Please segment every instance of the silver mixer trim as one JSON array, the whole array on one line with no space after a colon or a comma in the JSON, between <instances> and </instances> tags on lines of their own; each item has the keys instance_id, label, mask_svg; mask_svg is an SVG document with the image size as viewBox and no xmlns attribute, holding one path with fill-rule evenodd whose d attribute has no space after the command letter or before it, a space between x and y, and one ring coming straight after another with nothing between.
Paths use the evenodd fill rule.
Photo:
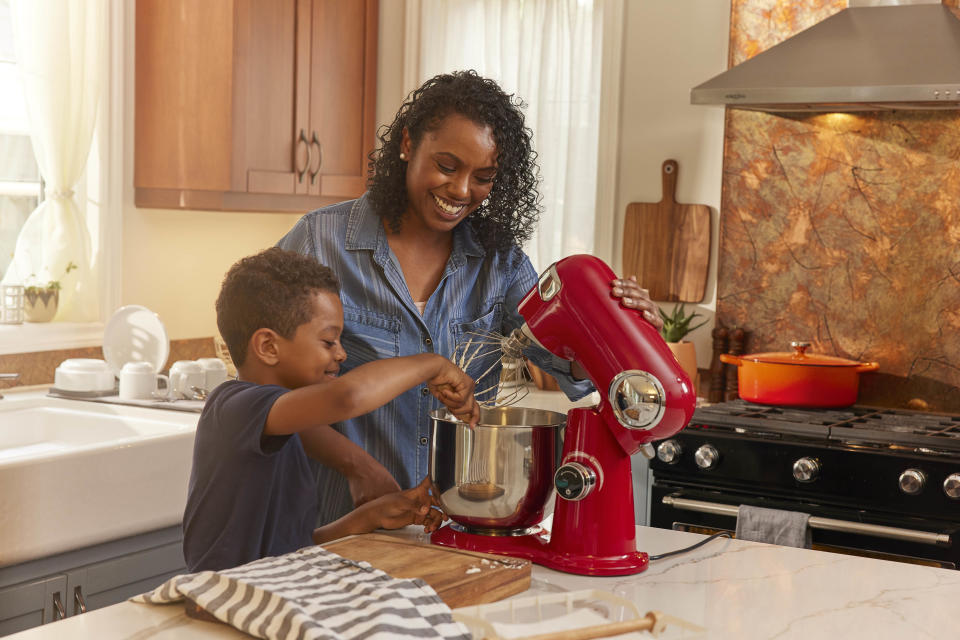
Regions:
<instances>
[{"instance_id":1,"label":"silver mixer trim","mask_svg":"<svg viewBox=\"0 0 960 640\"><path fill-rule=\"evenodd\" d=\"M616 375L610 383L608 397L616 418L623 426L633 429L648 430L657 426L664 416L666 396L663 386L657 378L648 372L639 370L626 370Z\"/></svg>"},{"instance_id":2,"label":"silver mixer trim","mask_svg":"<svg viewBox=\"0 0 960 640\"><path fill-rule=\"evenodd\" d=\"M554 263L544 271L541 275L538 282L538 292L542 301L546 302L553 298L558 293L562 287L562 282L556 270L556 263Z\"/></svg>"}]
</instances>

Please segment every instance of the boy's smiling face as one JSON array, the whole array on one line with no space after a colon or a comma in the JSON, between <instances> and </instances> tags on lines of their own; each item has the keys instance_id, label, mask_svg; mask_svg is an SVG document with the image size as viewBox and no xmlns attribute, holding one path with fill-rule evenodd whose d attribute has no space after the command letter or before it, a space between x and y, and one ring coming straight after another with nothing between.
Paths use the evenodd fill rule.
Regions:
<instances>
[{"instance_id":1,"label":"boy's smiling face","mask_svg":"<svg viewBox=\"0 0 960 640\"><path fill-rule=\"evenodd\" d=\"M278 336L278 344L280 348L279 358L275 370L282 386L292 389L331 380L337 377L341 363L345 360L347 355L340 342L343 325L343 309L339 298L334 292L318 291L312 295L313 314L310 320L298 326L292 338L286 339Z\"/></svg>"}]
</instances>

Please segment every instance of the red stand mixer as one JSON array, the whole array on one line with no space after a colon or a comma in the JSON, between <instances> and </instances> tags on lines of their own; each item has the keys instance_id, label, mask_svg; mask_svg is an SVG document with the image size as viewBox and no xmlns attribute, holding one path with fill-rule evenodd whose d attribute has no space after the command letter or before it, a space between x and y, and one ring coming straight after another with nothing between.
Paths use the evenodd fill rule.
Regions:
<instances>
[{"instance_id":1,"label":"red stand mixer","mask_svg":"<svg viewBox=\"0 0 960 640\"><path fill-rule=\"evenodd\" d=\"M609 291L616 274L600 259L587 255L575 255L560 260L547 269L517 307L526 323L503 342L505 352L534 342L559 357L580 363L602 398L596 407L570 409L567 415L561 455L552 478L557 495L550 535L541 529L473 530L457 525L458 518L448 511L455 523L438 529L431 537L432 543L463 549L521 557L550 568L581 575L623 575L641 572L648 566L648 555L636 549L632 478L630 459L644 444L669 437L687 425L695 408L696 394L691 381L657 331L638 311L624 307ZM526 467L534 466L546 443L535 438ZM436 484L439 462L435 453L431 457L431 476ZM445 431L437 428L435 438Z\"/></svg>"}]
</instances>

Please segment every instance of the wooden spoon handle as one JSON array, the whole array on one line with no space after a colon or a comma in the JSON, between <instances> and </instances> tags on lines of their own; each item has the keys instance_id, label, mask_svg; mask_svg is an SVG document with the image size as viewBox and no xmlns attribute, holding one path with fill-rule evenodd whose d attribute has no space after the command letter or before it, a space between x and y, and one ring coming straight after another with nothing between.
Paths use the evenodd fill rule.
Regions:
<instances>
[{"instance_id":1,"label":"wooden spoon handle","mask_svg":"<svg viewBox=\"0 0 960 640\"><path fill-rule=\"evenodd\" d=\"M650 612L644 617L626 621L602 624L565 631L559 631L525 637L521 640L587 640L618 635L635 631L648 631L653 629L657 621L655 612Z\"/></svg>"}]
</instances>

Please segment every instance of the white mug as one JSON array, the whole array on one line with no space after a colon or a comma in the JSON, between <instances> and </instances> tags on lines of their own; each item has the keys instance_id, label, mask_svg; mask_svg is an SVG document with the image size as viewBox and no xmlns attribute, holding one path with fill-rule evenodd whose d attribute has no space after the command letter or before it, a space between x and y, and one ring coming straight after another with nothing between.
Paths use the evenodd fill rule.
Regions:
<instances>
[{"instance_id":1,"label":"white mug","mask_svg":"<svg viewBox=\"0 0 960 640\"><path fill-rule=\"evenodd\" d=\"M196 361L204 371L204 387L208 393L221 383L227 380L228 376L226 364L218 358L212 357L201 358Z\"/></svg>"},{"instance_id":2,"label":"white mug","mask_svg":"<svg viewBox=\"0 0 960 640\"><path fill-rule=\"evenodd\" d=\"M161 395L169 394L170 385L168 377L155 371L153 365L148 362L127 362L122 367L119 378L119 398L124 399L152 399L158 391L158 381L163 379L165 386Z\"/></svg>"},{"instance_id":3,"label":"white mug","mask_svg":"<svg viewBox=\"0 0 960 640\"><path fill-rule=\"evenodd\" d=\"M169 374L169 387L170 391L168 395L173 399L180 397L185 397L192 400L196 395L192 387L204 388L205 382L205 378L203 368L196 361L188 360L181 360L176 362L170 367Z\"/></svg>"}]
</instances>

